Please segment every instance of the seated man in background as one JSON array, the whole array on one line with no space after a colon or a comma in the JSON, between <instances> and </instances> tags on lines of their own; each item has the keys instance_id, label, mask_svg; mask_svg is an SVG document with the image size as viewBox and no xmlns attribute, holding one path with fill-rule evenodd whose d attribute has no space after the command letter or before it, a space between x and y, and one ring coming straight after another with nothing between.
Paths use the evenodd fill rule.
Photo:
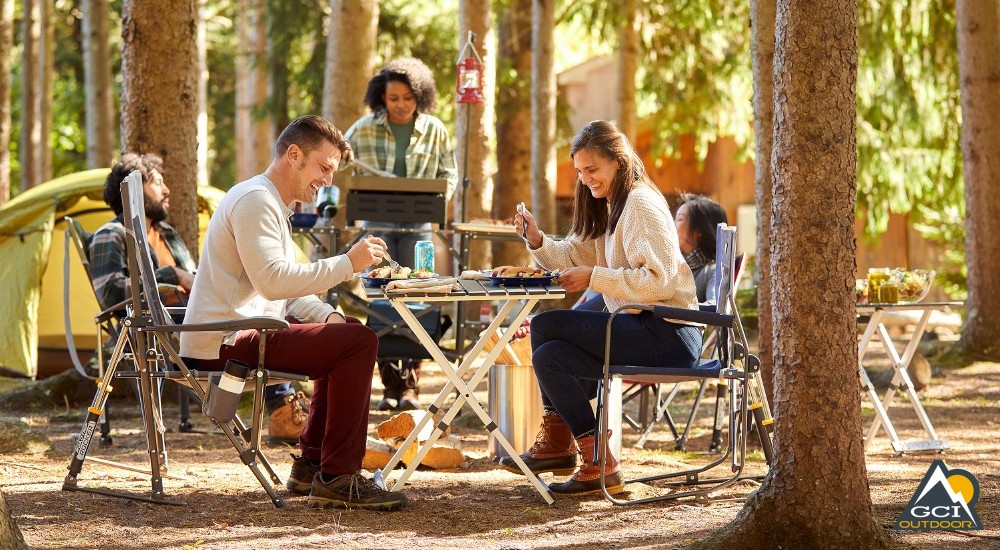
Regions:
<instances>
[{"instance_id":1,"label":"seated man in background","mask_svg":"<svg viewBox=\"0 0 1000 550\"><path fill-rule=\"evenodd\" d=\"M149 244L157 282L176 285L177 290L163 297L166 306L185 306L193 284L195 263L189 250L178 233L165 221L168 217L170 192L161 175L162 158L151 154L125 153L113 167L105 182L102 197L117 217L101 226L94 234L88 247L95 290L102 308L109 307L128 298L128 271L125 234L120 184L131 171L138 170L142 175L147 239ZM289 384L268 387L267 408L270 413L268 441L273 443L296 442L304 424L309 404L304 395L296 393Z\"/></svg>"}]
</instances>

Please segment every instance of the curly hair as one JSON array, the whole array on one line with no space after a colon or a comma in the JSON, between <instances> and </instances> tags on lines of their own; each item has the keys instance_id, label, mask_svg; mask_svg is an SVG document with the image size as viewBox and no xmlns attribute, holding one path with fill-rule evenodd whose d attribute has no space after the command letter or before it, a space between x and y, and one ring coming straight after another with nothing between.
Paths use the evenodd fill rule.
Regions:
<instances>
[{"instance_id":1,"label":"curly hair","mask_svg":"<svg viewBox=\"0 0 1000 550\"><path fill-rule=\"evenodd\" d=\"M124 153L113 167L105 182L103 190L103 200L112 209L116 216L120 216L123 211L123 206L120 189L121 182L134 170L139 170L144 183L150 180L154 170L162 173L162 158L154 154L148 154Z\"/></svg>"},{"instance_id":2,"label":"curly hair","mask_svg":"<svg viewBox=\"0 0 1000 550\"><path fill-rule=\"evenodd\" d=\"M436 85L433 73L425 63L415 58L407 57L392 60L370 80L364 98L364 102L375 114L386 110L386 106L383 98L389 81L397 81L406 84L413 92L416 99L416 112L429 112L433 107L436 101Z\"/></svg>"}]
</instances>

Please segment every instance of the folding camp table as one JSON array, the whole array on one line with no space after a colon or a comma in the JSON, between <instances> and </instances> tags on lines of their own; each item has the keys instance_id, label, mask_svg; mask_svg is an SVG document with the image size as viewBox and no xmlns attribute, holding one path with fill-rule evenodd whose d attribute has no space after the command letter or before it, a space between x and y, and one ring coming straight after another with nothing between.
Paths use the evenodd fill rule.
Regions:
<instances>
[{"instance_id":1,"label":"folding camp table","mask_svg":"<svg viewBox=\"0 0 1000 550\"><path fill-rule=\"evenodd\" d=\"M860 322L867 318L858 348L859 374L863 391L867 393L875 408L876 415L866 435L864 444L866 450L883 425L890 438L893 449L899 453L919 451L942 451L951 447L948 442L939 438L918 396L907 371L930 319L932 312L963 306L963 302L929 302L913 304L873 304L856 306ZM905 442L900 440L890 420L887 412L895 398L897 389L904 391L930 439L926 440ZM864 358L872 338L877 333L890 358L894 374L884 398L880 399L865 369ZM893 343L883 322L885 312L920 311L920 317L901 356Z\"/></svg>"},{"instance_id":2,"label":"folding camp table","mask_svg":"<svg viewBox=\"0 0 1000 550\"><path fill-rule=\"evenodd\" d=\"M516 329L541 300L562 299L566 291L555 283L539 286L510 286L496 285L486 281L459 280L461 289L444 294L429 294L411 290L404 292L387 292L382 288L367 288L366 296L368 300L387 299L449 379L428 408L430 414L422 418L403 442L380 474L388 482L392 482L389 477L409 447L417 443L417 436L434 415L443 410L444 416L437 423L430 437L421 447L404 472L391 485L390 490L400 490L431 448L466 404L471 408L496 440L516 462L518 466L548 504L554 501L548 486L532 473L472 392L483 381L499 354L509 342ZM488 301L498 303L498 312L455 368L405 303L410 302L462 302L466 301ZM498 342L474 370L473 364L494 334L499 334ZM451 405L445 408L446 399L456 387L459 395ZM471 369L473 374L466 383L464 376Z\"/></svg>"}]
</instances>

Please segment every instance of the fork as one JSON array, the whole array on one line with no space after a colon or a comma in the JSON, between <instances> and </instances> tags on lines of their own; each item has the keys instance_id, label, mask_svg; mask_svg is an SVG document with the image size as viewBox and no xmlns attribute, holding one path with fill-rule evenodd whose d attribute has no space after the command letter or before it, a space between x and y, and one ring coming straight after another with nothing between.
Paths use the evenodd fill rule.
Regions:
<instances>
[{"instance_id":1,"label":"fork","mask_svg":"<svg viewBox=\"0 0 1000 550\"><path fill-rule=\"evenodd\" d=\"M401 270L400 264L396 260L392 259L387 250L383 250L383 258L389 262L390 267L393 272L397 272Z\"/></svg>"},{"instance_id":2,"label":"fork","mask_svg":"<svg viewBox=\"0 0 1000 550\"><path fill-rule=\"evenodd\" d=\"M523 201L517 206L517 211L521 214L522 218L522 236L521 234L523 240L527 241L526 234L526 221L524 217L524 213L525 205Z\"/></svg>"}]
</instances>

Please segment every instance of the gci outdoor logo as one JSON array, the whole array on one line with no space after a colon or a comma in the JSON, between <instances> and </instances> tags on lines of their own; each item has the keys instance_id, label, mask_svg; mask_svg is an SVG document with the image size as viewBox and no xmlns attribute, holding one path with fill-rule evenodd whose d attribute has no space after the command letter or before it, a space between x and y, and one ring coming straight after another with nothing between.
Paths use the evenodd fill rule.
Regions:
<instances>
[{"instance_id":1,"label":"gci outdoor logo","mask_svg":"<svg viewBox=\"0 0 1000 550\"><path fill-rule=\"evenodd\" d=\"M981 521L975 511L975 505L979 498L979 485L977 480L970 472L960 469L948 469L942 460L935 460L931 465L909 503L895 524L896 530L937 530L942 529L975 530L982 529Z\"/></svg>"}]
</instances>

